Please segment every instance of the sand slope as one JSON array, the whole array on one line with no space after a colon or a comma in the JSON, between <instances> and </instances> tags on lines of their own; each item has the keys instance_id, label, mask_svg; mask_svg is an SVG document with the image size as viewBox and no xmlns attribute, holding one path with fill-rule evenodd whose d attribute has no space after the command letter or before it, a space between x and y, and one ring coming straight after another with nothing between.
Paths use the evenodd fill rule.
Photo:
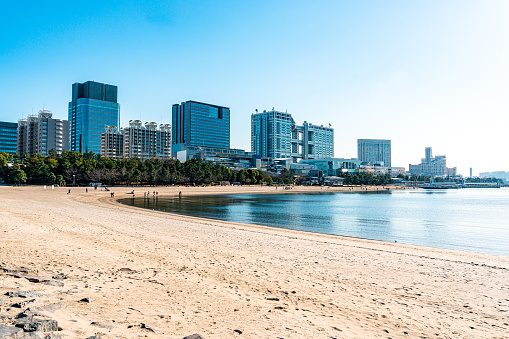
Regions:
<instances>
[{"instance_id":1,"label":"sand slope","mask_svg":"<svg viewBox=\"0 0 509 339\"><path fill-rule=\"evenodd\" d=\"M73 188L69 196L65 187L52 190L39 187L0 187L0 265L4 270L22 267L36 275L61 278L64 286L48 286L0 273L0 292L36 290L41 291L34 307L59 303L57 307L45 313L63 327L61 333L73 338L84 338L96 334L106 338L180 338L197 332L206 338L507 338L509 331L509 258L505 257L443 250L205 220L177 216L123 206L111 199L108 192ZM271 188L252 187L202 188L158 188L159 194L199 194L229 192L276 192ZM0 314L16 314L22 310L9 306L24 299L1 296L6 304L0 307ZM115 199L126 197L131 188L114 188ZM154 329L140 328L141 322ZM92 302L78 302L87 296Z\"/></svg>"}]
</instances>

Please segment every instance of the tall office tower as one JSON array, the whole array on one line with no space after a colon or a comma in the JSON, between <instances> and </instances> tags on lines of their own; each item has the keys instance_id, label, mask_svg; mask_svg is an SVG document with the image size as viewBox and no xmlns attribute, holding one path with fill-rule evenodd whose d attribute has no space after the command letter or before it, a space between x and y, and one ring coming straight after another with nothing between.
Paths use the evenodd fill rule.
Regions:
<instances>
[{"instance_id":1,"label":"tall office tower","mask_svg":"<svg viewBox=\"0 0 509 339\"><path fill-rule=\"evenodd\" d=\"M54 149L59 155L64 150L68 151L70 147L69 138L70 126L70 122L66 120L56 119L52 119L52 112L47 110L40 110L37 115L30 115L25 119L19 119L18 123L17 138L17 153L21 156L36 154L40 154L48 157L50 150Z\"/></svg>"},{"instance_id":2,"label":"tall office tower","mask_svg":"<svg viewBox=\"0 0 509 339\"><path fill-rule=\"evenodd\" d=\"M329 158L334 156L334 130L330 127L319 126L304 122L302 126L296 125L292 115L286 112L281 112L273 110L269 111L264 111L261 113L256 113L251 115L251 151L262 157L274 158L316 159Z\"/></svg>"},{"instance_id":3,"label":"tall office tower","mask_svg":"<svg viewBox=\"0 0 509 339\"><path fill-rule=\"evenodd\" d=\"M101 148L100 155L105 158L122 159L124 150L124 136L122 132L118 130L116 126L105 126L105 133L101 133Z\"/></svg>"},{"instance_id":4,"label":"tall office tower","mask_svg":"<svg viewBox=\"0 0 509 339\"><path fill-rule=\"evenodd\" d=\"M167 159L171 158L171 125L167 124L162 124L158 127L155 122L148 122L143 126L141 120L131 120L128 127L123 129L124 141L124 158L139 158L143 160L154 158L163 159Z\"/></svg>"},{"instance_id":5,"label":"tall office tower","mask_svg":"<svg viewBox=\"0 0 509 339\"><path fill-rule=\"evenodd\" d=\"M375 165L387 167L391 167L391 140L369 139L358 139L358 159L362 162L364 162L370 165Z\"/></svg>"},{"instance_id":6,"label":"tall office tower","mask_svg":"<svg viewBox=\"0 0 509 339\"><path fill-rule=\"evenodd\" d=\"M230 145L230 108L193 101L187 101L172 106L172 154L175 158L178 152L199 148L229 149Z\"/></svg>"},{"instance_id":7,"label":"tall office tower","mask_svg":"<svg viewBox=\"0 0 509 339\"><path fill-rule=\"evenodd\" d=\"M264 111L261 113L256 113L251 115L251 151L262 157L275 158L288 158L299 153L298 149L292 149L292 128L296 124L290 113L275 111Z\"/></svg>"},{"instance_id":8,"label":"tall office tower","mask_svg":"<svg viewBox=\"0 0 509 339\"><path fill-rule=\"evenodd\" d=\"M72 87L72 100L69 104L68 116L71 123L71 150L82 153L93 152L100 155L101 143L101 135L105 130L105 126L113 126L118 128L119 124L119 113L120 107L117 101L117 86L109 85L92 81L88 81L84 83L75 83Z\"/></svg>"},{"instance_id":9,"label":"tall office tower","mask_svg":"<svg viewBox=\"0 0 509 339\"><path fill-rule=\"evenodd\" d=\"M13 155L16 154L17 140L17 133L18 125L17 123L5 122L0 121L0 152L5 152Z\"/></svg>"}]
</instances>

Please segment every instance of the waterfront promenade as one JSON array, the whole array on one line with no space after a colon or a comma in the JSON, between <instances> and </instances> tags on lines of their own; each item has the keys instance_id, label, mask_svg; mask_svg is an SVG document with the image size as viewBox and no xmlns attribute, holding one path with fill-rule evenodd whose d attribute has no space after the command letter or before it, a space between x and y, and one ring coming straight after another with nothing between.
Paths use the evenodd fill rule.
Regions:
<instances>
[{"instance_id":1,"label":"waterfront promenade","mask_svg":"<svg viewBox=\"0 0 509 339\"><path fill-rule=\"evenodd\" d=\"M40 294L31 308L57 304L46 314L58 322L62 333L74 338L85 338L97 334L105 338L180 338L197 332L206 338L396 338L432 337L447 338L503 338L509 331L509 257L496 256L428 248L200 219L129 207L117 203L115 199L128 197L133 188L113 188L114 199L109 192L82 188L58 188L54 190L37 187L0 187L0 267L0 293L35 290ZM147 191L175 195L237 193L297 193L321 188L299 188L284 190L258 186L254 187L169 188L134 188L136 197ZM32 275L52 278L53 284L45 285L7 274L6 270L15 270L22 267ZM23 311L9 306L25 299L1 296L5 303L0 308L0 314L13 315Z\"/></svg>"}]
</instances>

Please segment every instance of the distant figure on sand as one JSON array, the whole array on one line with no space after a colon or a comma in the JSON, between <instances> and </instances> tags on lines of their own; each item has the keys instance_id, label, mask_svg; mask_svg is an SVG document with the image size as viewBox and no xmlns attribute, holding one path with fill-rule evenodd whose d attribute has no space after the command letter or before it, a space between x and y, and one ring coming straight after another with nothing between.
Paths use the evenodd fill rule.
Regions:
<instances>
[{"instance_id":1,"label":"distant figure on sand","mask_svg":"<svg viewBox=\"0 0 509 339\"><path fill-rule=\"evenodd\" d=\"M179 199L182 198L182 193L183 192L179 191Z\"/></svg>"},{"instance_id":2,"label":"distant figure on sand","mask_svg":"<svg viewBox=\"0 0 509 339\"><path fill-rule=\"evenodd\" d=\"M69 189L67 194L70 194L71 192L71 190Z\"/></svg>"},{"instance_id":3,"label":"distant figure on sand","mask_svg":"<svg viewBox=\"0 0 509 339\"><path fill-rule=\"evenodd\" d=\"M114 192L111 192L110 195L110 197L114 197Z\"/></svg>"}]
</instances>

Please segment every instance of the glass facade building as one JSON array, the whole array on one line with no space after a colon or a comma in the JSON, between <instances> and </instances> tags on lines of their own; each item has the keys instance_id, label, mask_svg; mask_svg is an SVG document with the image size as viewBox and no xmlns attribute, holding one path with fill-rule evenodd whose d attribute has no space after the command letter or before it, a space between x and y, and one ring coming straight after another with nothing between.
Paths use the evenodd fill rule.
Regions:
<instances>
[{"instance_id":1,"label":"glass facade building","mask_svg":"<svg viewBox=\"0 0 509 339\"><path fill-rule=\"evenodd\" d=\"M112 126L116 128L119 126L120 106L117 101L117 86L104 84L92 81L82 83L75 83L72 87L72 100L69 104L68 118L71 123L71 150L82 153L93 152L100 155L101 145L101 134L104 133L106 126Z\"/></svg>"},{"instance_id":2,"label":"glass facade building","mask_svg":"<svg viewBox=\"0 0 509 339\"><path fill-rule=\"evenodd\" d=\"M391 140L373 139L358 139L358 159L364 163L368 165L374 165L387 167L391 167Z\"/></svg>"},{"instance_id":3,"label":"glass facade building","mask_svg":"<svg viewBox=\"0 0 509 339\"><path fill-rule=\"evenodd\" d=\"M13 155L16 154L17 140L17 133L18 125L17 123L5 122L0 121L0 152L5 152Z\"/></svg>"},{"instance_id":4,"label":"glass facade building","mask_svg":"<svg viewBox=\"0 0 509 339\"><path fill-rule=\"evenodd\" d=\"M230 145L230 108L193 101L187 101L172 106L172 151L173 157L176 157L176 153L180 151L185 151L189 147L200 147L229 149Z\"/></svg>"},{"instance_id":5,"label":"glass facade building","mask_svg":"<svg viewBox=\"0 0 509 339\"><path fill-rule=\"evenodd\" d=\"M260 113L251 114L251 151L260 156L274 159L281 158L306 159L317 159L330 158L334 156L334 130L330 127L314 125L305 121L301 126L296 124L291 114L273 110Z\"/></svg>"}]
</instances>

